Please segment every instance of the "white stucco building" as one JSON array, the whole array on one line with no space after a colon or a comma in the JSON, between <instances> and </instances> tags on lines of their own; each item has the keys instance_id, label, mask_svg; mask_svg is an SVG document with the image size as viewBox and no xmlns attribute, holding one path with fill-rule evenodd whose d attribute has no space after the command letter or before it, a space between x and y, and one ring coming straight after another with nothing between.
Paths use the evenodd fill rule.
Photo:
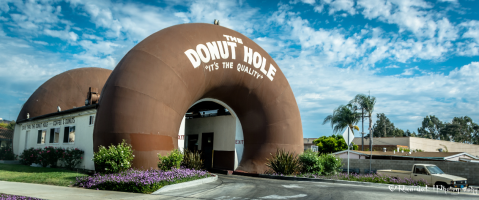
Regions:
<instances>
[{"instance_id":1,"label":"white stucco building","mask_svg":"<svg viewBox=\"0 0 479 200\"><path fill-rule=\"evenodd\" d=\"M34 148L42 148L49 146L67 148L77 148L84 151L83 161L76 167L84 169L94 170L94 164L92 160L93 156L93 134L95 117L97 109L97 104L86 106L40 116L18 121L15 128L13 140L13 149L15 154L20 155L25 149Z\"/></svg>"}]
</instances>

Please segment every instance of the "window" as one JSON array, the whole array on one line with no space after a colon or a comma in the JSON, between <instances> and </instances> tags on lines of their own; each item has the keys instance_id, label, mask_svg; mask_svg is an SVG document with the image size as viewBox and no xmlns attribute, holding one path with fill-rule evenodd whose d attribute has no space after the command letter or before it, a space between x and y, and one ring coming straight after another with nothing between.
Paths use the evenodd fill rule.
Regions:
<instances>
[{"instance_id":1,"label":"window","mask_svg":"<svg viewBox=\"0 0 479 200\"><path fill-rule=\"evenodd\" d=\"M75 126L72 126L68 127L64 127L64 133L63 142L66 143L73 143L75 140Z\"/></svg>"},{"instance_id":2,"label":"window","mask_svg":"<svg viewBox=\"0 0 479 200\"><path fill-rule=\"evenodd\" d=\"M419 174L427 174L425 169L424 166L416 166L415 169L414 173Z\"/></svg>"},{"instance_id":3,"label":"window","mask_svg":"<svg viewBox=\"0 0 479 200\"><path fill-rule=\"evenodd\" d=\"M50 130L50 139L49 143L59 143L60 129L61 128L53 128L51 129Z\"/></svg>"},{"instance_id":4,"label":"window","mask_svg":"<svg viewBox=\"0 0 479 200\"><path fill-rule=\"evenodd\" d=\"M431 174L444 174L444 173L439 167L435 166L426 166L426 167L429 171Z\"/></svg>"},{"instance_id":5,"label":"window","mask_svg":"<svg viewBox=\"0 0 479 200\"><path fill-rule=\"evenodd\" d=\"M89 126L90 125L94 125L95 120L94 122L94 120L95 116L90 116Z\"/></svg>"},{"instance_id":6,"label":"window","mask_svg":"<svg viewBox=\"0 0 479 200\"><path fill-rule=\"evenodd\" d=\"M38 133L37 144L43 144L45 143L46 135L46 131L48 130L38 130Z\"/></svg>"}]
</instances>

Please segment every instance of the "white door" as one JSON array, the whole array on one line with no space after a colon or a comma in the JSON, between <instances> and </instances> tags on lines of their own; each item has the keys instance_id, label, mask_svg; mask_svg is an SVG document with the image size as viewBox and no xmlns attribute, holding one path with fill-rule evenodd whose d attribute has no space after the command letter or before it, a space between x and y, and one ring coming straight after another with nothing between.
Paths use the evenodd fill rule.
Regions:
<instances>
[{"instance_id":1,"label":"white door","mask_svg":"<svg viewBox=\"0 0 479 200\"><path fill-rule=\"evenodd\" d=\"M22 141L25 141L25 134L27 133L22 133L21 131L20 136L19 145L19 149L17 150L22 151L18 153L22 153L25 148L25 143Z\"/></svg>"},{"instance_id":2,"label":"white door","mask_svg":"<svg viewBox=\"0 0 479 200\"><path fill-rule=\"evenodd\" d=\"M25 136L25 142L24 149L25 151L28 147L28 136L30 131L26 131Z\"/></svg>"}]
</instances>

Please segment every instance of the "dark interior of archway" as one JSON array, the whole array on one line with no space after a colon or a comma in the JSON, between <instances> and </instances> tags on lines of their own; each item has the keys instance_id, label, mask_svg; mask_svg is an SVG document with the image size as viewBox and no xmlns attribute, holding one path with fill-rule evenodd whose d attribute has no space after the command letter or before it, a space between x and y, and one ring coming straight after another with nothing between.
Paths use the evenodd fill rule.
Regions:
<instances>
[{"instance_id":1,"label":"dark interior of archway","mask_svg":"<svg viewBox=\"0 0 479 200\"><path fill-rule=\"evenodd\" d=\"M231 113L225 108L221 105L217 103L210 101L204 101L199 103L198 103L193 106L189 108L185 116L188 119L193 118L208 117L226 115L231 115Z\"/></svg>"},{"instance_id":2,"label":"dark interior of archway","mask_svg":"<svg viewBox=\"0 0 479 200\"><path fill-rule=\"evenodd\" d=\"M202 139L201 143L202 149L200 150L204 164L205 169L209 170L216 169L221 169L234 170L234 151L217 151L213 151L214 141L214 132L206 132L204 133L199 133L202 135ZM187 113L185 115L186 119L185 123L188 124L188 119L201 118L214 117L218 116L231 115L231 114L226 108L219 104L211 101L204 101L199 103L198 103L188 109ZM198 135L189 135L185 137L185 147L192 151L198 150L198 146L199 139ZM214 153L214 163L212 155L213 152Z\"/></svg>"}]
</instances>

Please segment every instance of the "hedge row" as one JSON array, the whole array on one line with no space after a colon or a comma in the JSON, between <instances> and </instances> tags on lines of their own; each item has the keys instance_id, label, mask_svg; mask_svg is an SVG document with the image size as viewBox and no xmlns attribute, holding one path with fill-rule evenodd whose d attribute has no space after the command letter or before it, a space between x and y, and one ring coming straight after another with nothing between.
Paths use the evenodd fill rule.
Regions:
<instances>
[{"instance_id":1,"label":"hedge row","mask_svg":"<svg viewBox=\"0 0 479 200\"><path fill-rule=\"evenodd\" d=\"M79 164L80 164L83 158L84 151L77 148L60 148L50 146L42 148L31 148L23 151L23 152L20 156L20 162L26 165L30 165L34 163L39 164L45 167L49 166L54 168L57 167L58 161L62 161L61 162L63 166L69 169L73 169Z\"/></svg>"}]
</instances>

